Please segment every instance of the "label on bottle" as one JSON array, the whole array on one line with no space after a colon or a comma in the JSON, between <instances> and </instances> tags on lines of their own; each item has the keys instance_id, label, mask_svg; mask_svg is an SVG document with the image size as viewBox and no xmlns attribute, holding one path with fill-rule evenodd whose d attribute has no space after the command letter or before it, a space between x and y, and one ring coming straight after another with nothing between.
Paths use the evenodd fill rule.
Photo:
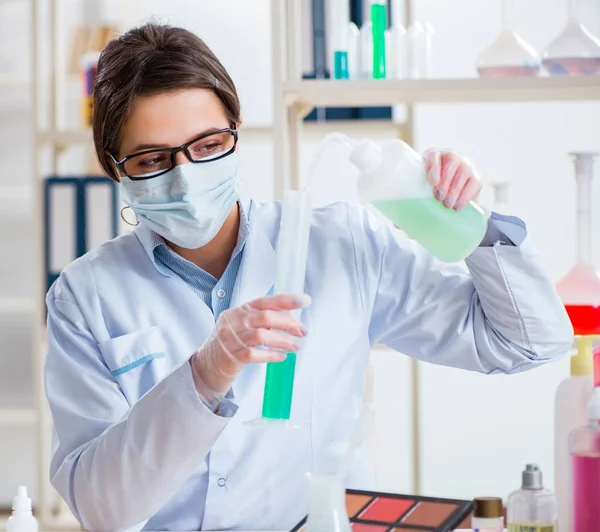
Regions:
<instances>
[{"instance_id":1,"label":"label on bottle","mask_svg":"<svg viewBox=\"0 0 600 532\"><path fill-rule=\"evenodd\" d=\"M557 532L556 524L509 524L508 528L508 532Z\"/></svg>"}]
</instances>

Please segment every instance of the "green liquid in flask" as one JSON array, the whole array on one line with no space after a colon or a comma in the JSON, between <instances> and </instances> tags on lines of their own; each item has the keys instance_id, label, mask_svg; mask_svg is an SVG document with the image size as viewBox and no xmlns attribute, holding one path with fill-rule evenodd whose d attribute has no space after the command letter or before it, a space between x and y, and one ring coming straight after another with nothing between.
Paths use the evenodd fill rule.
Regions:
<instances>
[{"instance_id":1,"label":"green liquid in flask","mask_svg":"<svg viewBox=\"0 0 600 532\"><path fill-rule=\"evenodd\" d=\"M387 29L387 7L385 3L378 3L376 2L371 5L371 15L373 42L373 79L386 79L386 64L385 41L385 32Z\"/></svg>"},{"instance_id":2,"label":"green liquid in flask","mask_svg":"<svg viewBox=\"0 0 600 532\"><path fill-rule=\"evenodd\" d=\"M384 215L409 236L418 242L440 260L448 262L456 262L464 259L474 251L480 244L486 232L487 226L487 219L481 210L472 204L467 205L463 210L457 211L444 207L442 203L434 198L413 198L407 199L374 201L373 205Z\"/></svg>"},{"instance_id":3,"label":"green liquid in flask","mask_svg":"<svg viewBox=\"0 0 600 532\"><path fill-rule=\"evenodd\" d=\"M267 364L265 387L263 401L263 407L262 414L263 418L271 419L290 420L293 392L296 361L296 353L287 353L287 357L285 361L281 362L272 362Z\"/></svg>"}]
</instances>

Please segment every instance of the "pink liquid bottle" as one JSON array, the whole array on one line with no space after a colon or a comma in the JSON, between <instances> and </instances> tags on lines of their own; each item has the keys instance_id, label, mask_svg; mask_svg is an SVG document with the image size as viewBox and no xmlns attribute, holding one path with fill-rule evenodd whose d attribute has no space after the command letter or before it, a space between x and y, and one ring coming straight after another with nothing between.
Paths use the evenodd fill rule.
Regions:
<instances>
[{"instance_id":1,"label":"pink liquid bottle","mask_svg":"<svg viewBox=\"0 0 600 532\"><path fill-rule=\"evenodd\" d=\"M572 468L572 523L571 532L600 532L600 349L595 349L594 354L594 380L595 386L588 412L588 425L572 431L569 438L569 446Z\"/></svg>"}]
</instances>

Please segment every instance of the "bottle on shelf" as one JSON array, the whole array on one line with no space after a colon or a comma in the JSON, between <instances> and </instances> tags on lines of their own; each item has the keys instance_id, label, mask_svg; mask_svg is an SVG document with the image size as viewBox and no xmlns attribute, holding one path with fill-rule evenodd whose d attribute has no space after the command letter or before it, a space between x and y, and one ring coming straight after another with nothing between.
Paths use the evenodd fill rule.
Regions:
<instances>
[{"instance_id":1,"label":"bottle on shelf","mask_svg":"<svg viewBox=\"0 0 600 532\"><path fill-rule=\"evenodd\" d=\"M408 75L409 79L424 79L431 78L433 74L432 57L432 44L434 31L433 26L429 23L423 23L416 21L412 23L407 32L408 50Z\"/></svg>"},{"instance_id":2,"label":"bottle on shelf","mask_svg":"<svg viewBox=\"0 0 600 532\"><path fill-rule=\"evenodd\" d=\"M489 78L508 77L538 76L541 66L539 53L514 30L513 21L513 0L503 0L503 25L501 33L482 53L477 60L477 70L480 76Z\"/></svg>"},{"instance_id":3,"label":"bottle on shelf","mask_svg":"<svg viewBox=\"0 0 600 532\"><path fill-rule=\"evenodd\" d=\"M334 4L334 21L333 62L333 74L334 79L353 79L357 77L358 63L359 31L356 25L350 20L349 9L349 4L347 0L337 0Z\"/></svg>"},{"instance_id":4,"label":"bottle on shelf","mask_svg":"<svg viewBox=\"0 0 600 532\"><path fill-rule=\"evenodd\" d=\"M593 35L586 26L581 23L578 0L569 0L569 19L561 34L542 52L542 63L545 70L552 76L569 75L591 75L600 74L600 39Z\"/></svg>"},{"instance_id":5,"label":"bottle on shelf","mask_svg":"<svg viewBox=\"0 0 600 532\"><path fill-rule=\"evenodd\" d=\"M387 76L386 53L386 35L388 23L387 22L387 0L371 0L370 14L372 37L372 74L374 79L385 79Z\"/></svg>"},{"instance_id":6,"label":"bottle on shelf","mask_svg":"<svg viewBox=\"0 0 600 532\"><path fill-rule=\"evenodd\" d=\"M392 6L391 23L388 33L389 38L386 44L388 77L392 79L406 79L408 76L408 37L406 29L402 23L401 13L402 13L403 0L393 0Z\"/></svg>"},{"instance_id":7,"label":"bottle on shelf","mask_svg":"<svg viewBox=\"0 0 600 532\"><path fill-rule=\"evenodd\" d=\"M373 35L372 24L370 20L365 21L361 27L359 37L359 54L360 58L359 65L359 77L362 79L373 79Z\"/></svg>"},{"instance_id":8,"label":"bottle on shelf","mask_svg":"<svg viewBox=\"0 0 600 532\"><path fill-rule=\"evenodd\" d=\"M528 464L522 474L522 487L510 495L507 501L507 516L508 532L556 532L557 514L557 503L555 494L550 490L543 488L542 472L536 464Z\"/></svg>"}]
</instances>

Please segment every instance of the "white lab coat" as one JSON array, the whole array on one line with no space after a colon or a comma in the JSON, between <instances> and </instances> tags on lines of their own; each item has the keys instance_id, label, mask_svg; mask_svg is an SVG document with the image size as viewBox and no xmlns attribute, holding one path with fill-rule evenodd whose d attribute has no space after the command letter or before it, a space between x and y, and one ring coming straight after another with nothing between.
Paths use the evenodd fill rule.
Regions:
<instances>
[{"instance_id":1,"label":"white lab coat","mask_svg":"<svg viewBox=\"0 0 600 532\"><path fill-rule=\"evenodd\" d=\"M214 316L200 298L177 276L165 277L155 269L141 243L150 236L143 227L100 246L67 267L48 294L48 350L44 377L55 426L55 445L51 465L51 480L83 525L92 530L140 530L153 515L149 525L165 530L289 529L308 512L307 472L333 468L330 444L347 440L362 397L365 371L372 343L380 343L424 361L487 373L522 371L566 353L572 341L572 329L562 305L528 237L520 246L479 247L463 264L442 265L428 253L358 207L340 203L314 211L305 288L314 302L303 314L309 334L298 356L292 417L302 428L289 431L250 429L242 423L260 416L266 366L250 365L239 375L219 417L203 406L194 389L188 359L207 338L214 326ZM273 288L276 274L276 245L281 211L279 203L251 203L248 215L251 227L230 306L264 296ZM369 478L365 457L361 453L349 485L368 488Z\"/></svg>"}]
</instances>

